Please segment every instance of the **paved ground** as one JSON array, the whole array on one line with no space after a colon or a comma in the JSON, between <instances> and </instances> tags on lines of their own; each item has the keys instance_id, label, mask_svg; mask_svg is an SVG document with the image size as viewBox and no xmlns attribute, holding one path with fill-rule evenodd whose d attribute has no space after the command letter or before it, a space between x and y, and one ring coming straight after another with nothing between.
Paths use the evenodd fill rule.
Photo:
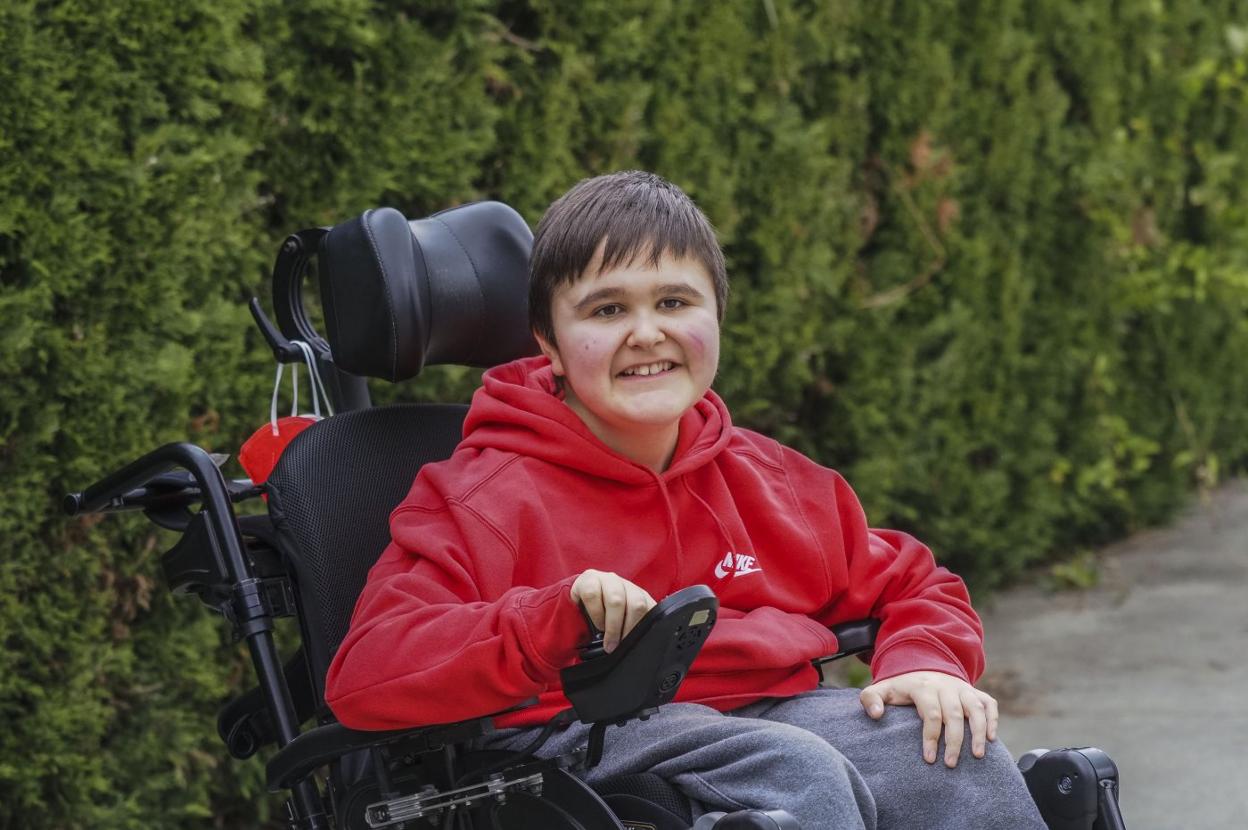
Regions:
<instances>
[{"instance_id":1,"label":"paved ground","mask_svg":"<svg viewBox=\"0 0 1248 830\"><path fill-rule=\"evenodd\" d=\"M1002 593L984 610L989 668L985 683L1003 703L1002 737L1016 756L1033 747L1094 745L1110 753L1120 768L1122 810L1129 830L1248 828L1248 481L1228 484L1189 510L1170 527L1140 534L1101 552L1101 582L1094 590L1054 593L1032 586Z\"/></svg>"}]
</instances>

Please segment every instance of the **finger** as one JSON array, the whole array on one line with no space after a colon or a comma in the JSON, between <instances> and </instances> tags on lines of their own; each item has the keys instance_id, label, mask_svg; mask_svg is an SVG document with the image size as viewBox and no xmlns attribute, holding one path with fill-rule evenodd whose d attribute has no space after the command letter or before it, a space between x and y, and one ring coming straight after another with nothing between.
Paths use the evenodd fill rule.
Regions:
<instances>
[{"instance_id":1,"label":"finger","mask_svg":"<svg viewBox=\"0 0 1248 830\"><path fill-rule=\"evenodd\" d=\"M916 710L924 723L922 732L924 760L930 764L935 763L937 755L938 741L943 727L943 714L941 705L938 695L932 690L925 689L913 694Z\"/></svg>"},{"instance_id":2,"label":"finger","mask_svg":"<svg viewBox=\"0 0 1248 830\"><path fill-rule=\"evenodd\" d=\"M999 711L998 704L995 698L983 692L978 692L985 706L986 712L986 736L988 741L995 741L997 736L997 730L999 719Z\"/></svg>"},{"instance_id":3,"label":"finger","mask_svg":"<svg viewBox=\"0 0 1248 830\"><path fill-rule=\"evenodd\" d=\"M953 768L957 765L964 738L965 725L964 720L965 716L959 694L956 690L945 689L940 695L940 700L943 717L945 740L945 763L947 767Z\"/></svg>"},{"instance_id":4,"label":"finger","mask_svg":"<svg viewBox=\"0 0 1248 830\"><path fill-rule=\"evenodd\" d=\"M986 750L985 743L987 723L986 708L979 693L972 688L966 688L960 695L963 710L969 723L971 735L971 753L976 758L983 758Z\"/></svg>"},{"instance_id":5,"label":"finger","mask_svg":"<svg viewBox=\"0 0 1248 830\"><path fill-rule=\"evenodd\" d=\"M869 716L874 719L878 719L883 716L884 710L884 701L876 685L865 687L860 694L860 702Z\"/></svg>"},{"instance_id":6,"label":"finger","mask_svg":"<svg viewBox=\"0 0 1248 830\"><path fill-rule=\"evenodd\" d=\"M593 571L585 571L574 583L570 592L573 601L578 602L584 607L594 626L601 632L605 626L605 613L602 600L602 587L600 573Z\"/></svg>"},{"instance_id":7,"label":"finger","mask_svg":"<svg viewBox=\"0 0 1248 830\"><path fill-rule=\"evenodd\" d=\"M627 605L626 595L623 580L611 573L610 578L603 580L602 602L605 616L603 629L604 639L604 650L609 653L615 649L621 639Z\"/></svg>"},{"instance_id":8,"label":"finger","mask_svg":"<svg viewBox=\"0 0 1248 830\"><path fill-rule=\"evenodd\" d=\"M624 623L621 633L621 637L626 637L640 621L654 604L653 600L644 589L630 582L625 581L626 602Z\"/></svg>"}]
</instances>

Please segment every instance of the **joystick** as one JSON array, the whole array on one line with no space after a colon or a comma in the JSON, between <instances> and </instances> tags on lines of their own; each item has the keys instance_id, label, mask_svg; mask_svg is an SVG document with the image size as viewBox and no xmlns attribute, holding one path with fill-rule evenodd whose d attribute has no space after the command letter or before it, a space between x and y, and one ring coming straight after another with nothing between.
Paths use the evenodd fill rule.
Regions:
<instances>
[{"instance_id":1,"label":"joystick","mask_svg":"<svg viewBox=\"0 0 1248 830\"><path fill-rule=\"evenodd\" d=\"M588 644L581 649L581 662L561 670L563 691L571 703L577 719L592 726L586 765L593 767L600 759L603 734L609 724L621 724L633 718L647 719L661 705L672 700L715 621L719 601L706 585L696 585L677 591L652 607L611 653L606 653L602 645L603 638L582 605L582 610L592 635Z\"/></svg>"}]
</instances>

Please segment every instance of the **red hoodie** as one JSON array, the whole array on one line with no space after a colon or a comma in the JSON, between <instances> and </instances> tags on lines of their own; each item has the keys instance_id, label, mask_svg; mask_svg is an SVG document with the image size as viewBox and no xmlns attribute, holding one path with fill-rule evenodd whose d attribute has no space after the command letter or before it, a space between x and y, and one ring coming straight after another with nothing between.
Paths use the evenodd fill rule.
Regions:
<instances>
[{"instance_id":1,"label":"red hoodie","mask_svg":"<svg viewBox=\"0 0 1248 830\"><path fill-rule=\"evenodd\" d=\"M466 418L463 440L450 460L426 466L390 519L393 540L372 570L327 678L326 699L342 724L357 729L388 729L457 721L496 712L537 694L539 704L496 719L499 727L541 724L569 705L560 688L559 670L571 664L588 631L568 592L575 577L588 568L615 572L659 598L698 582L711 586L720 601L719 618L676 698L728 710L768 696L788 696L814 688L819 680L810 660L837 651L828 625L875 615L882 622L871 666L876 680L915 670L936 670L974 682L983 669L982 630L961 580L936 564L928 548L902 532L869 529L857 498L840 475L759 434L732 426L722 399L710 391L682 417L672 465L661 475L616 453L600 442L557 395L548 361L538 356L487 371Z\"/></svg>"}]
</instances>

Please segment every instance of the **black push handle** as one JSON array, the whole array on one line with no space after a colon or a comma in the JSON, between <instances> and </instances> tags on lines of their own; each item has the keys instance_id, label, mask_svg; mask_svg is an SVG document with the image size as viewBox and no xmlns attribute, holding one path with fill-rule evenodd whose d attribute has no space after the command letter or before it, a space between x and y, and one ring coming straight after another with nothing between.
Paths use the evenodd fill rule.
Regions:
<instances>
[{"instance_id":1,"label":"black push handle","mask_svg":"<svg viewBox=\"0 0 1248 830\"><path fill-rule=\"evenodd\" d=\"M222 571L233 581L243 580L249 574L241 538L226 482L209 454L200 447L182 441L164 445L110 474L81 493L69 493L62 504L70 516L116 510L144 508L138 497L131 497L135 491L150 494L154 491L153 481L176 482L177 476L169 472L177 467L186 470L198 491L215 544L214 551Z\"/></svg>"},{"instance_id":2,"label":"black push handle","mask_svg":"<svg viewBox=\"0 0 1248 830\"><path fill-rule=\"evenodd\" d=\"M201 448L184 441L162 446L103 478L82 492L66 494L63 503L64 510L71 516L125 509L141 509L149 506L145 501L169 494L171 490L185 490L193 484L202 496L212 502L220 498L220 504L209 504L219 510L229 504L229 495L224 479L209 454ZM176 468L184 469L186 473L170 473Z\"/></svg>"}]
</instances>

